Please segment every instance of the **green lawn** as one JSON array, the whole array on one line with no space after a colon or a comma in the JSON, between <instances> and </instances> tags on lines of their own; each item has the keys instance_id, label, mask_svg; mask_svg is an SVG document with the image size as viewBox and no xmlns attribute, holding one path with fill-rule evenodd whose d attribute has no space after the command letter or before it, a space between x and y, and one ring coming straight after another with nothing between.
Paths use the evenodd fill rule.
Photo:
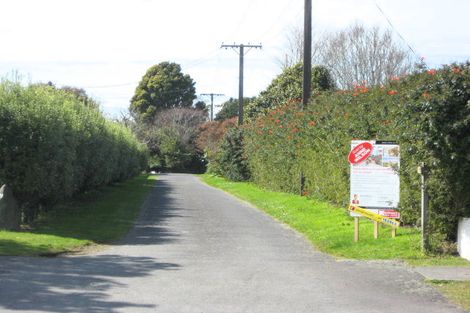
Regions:
<instances>
[{"instance_id":1,"label":"green lawn","mask_svg":"<svg viewBox=\"0 0 470 313\"><path fill-rule=\"evenodd\" d=\"M444 281L432 280L428 282L430 282L436 287L453 302L459 305L467 311L470 311L470 281Z\"/></svg>"},{"instance_id":2,"label":"green lawn","mask_svg":"<svg viewBox=\"0 0 470 313\"><path fill-rule=\"evenodd\" d=\"M154 184L156 176L141 175L131 180L82 195L69 202L59 204L40 218L29 230L20 232L0 231L0 255L52 255L67 252L77 251L94 244L105 244L114 242L126 234L132 226L139 212L144 199Z\"/></svg>"},{"instance_id":3,"label":"green lawn","mask_svg":"<svg viewBox=\"0 0 470 313\"><path fill-rule=\"evenodd\" d=\"M250 203L303 234L310 240L317 249L340 258L367 259L392 259L403 260L413 265L443 265L470 266L470 262L458 257L448 256L426 256L420 250L420 231L415 228L400 227L395 238L391 238L391 229L385 226L381 227L378 240L373 238L373 223L361 218L360 229L361 238L357 244L353 241L354 229L354 222L344 208L338 208L326 203L290 194L263 190L251 183L239 182L230 182L222 178L206 174L201 175L201 179L208 184L221 189L237 197Z\"/></svg>"}]
</instances>

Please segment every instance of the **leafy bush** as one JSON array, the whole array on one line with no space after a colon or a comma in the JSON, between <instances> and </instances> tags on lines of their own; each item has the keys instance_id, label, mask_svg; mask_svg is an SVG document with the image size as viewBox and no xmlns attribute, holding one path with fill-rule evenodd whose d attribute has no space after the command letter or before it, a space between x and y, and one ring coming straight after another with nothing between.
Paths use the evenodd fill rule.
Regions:
<instances>
[{"instance_id":1,"label":"leafy bush","mask_svg":"<svg viewBox=\"0 0 470 313\"><path fill-rule=\"evenodd\" d=\"M422 70L410 76L394 79L386 86L370 88L356 85L353 90L329 92L314 92L310 105L302 112L297 102L291 101L245 126L245 147L253 182L267 188L291 192L299 192L299 176L301 169L306 177L306 192L316 197L344 205L349 202L349 168L347 157L351 139L397 140L400 144L402 157L401 168L401 209L403 222L407 224L418 224L420 211L420 195L419 176L415 170L419 162L425 162L431 169L429 185L432 232L443 240L454 240L457 217L470 213L470 193L468 187L470 183L470 63L446 66L438 70Z\"/></svg>"},{"instance_id":2,"label":"leafy bush","mask_svg":"<svg viewBox=\"0 0 470 313\"><path fill-rule=\"evenodd\" d=\"M244 137L242 129L235 127L229 129L222 142L220 148L220 153L218 156L218 161L223 176L233 181L241 181L248 180L250 177L247 160L244 154L243 140Z\"/></svg>"},{"instance_id":3,"label":"leafy bush","mask_svg":"<svg viewBox=\"0 0 470 313\"><path fill-rule=\"evenodd\" d=\"M207 114L203 110L191 108L175 108L173 109L165 109L158 113L153 120L149 120L145 123L138 121L134 125L134 131L141 140L146 143L151 155L151 168L156 169L162 169L176 171L203 172L205 168L201 153L196 148L196 141L199 131L199 126L207 119Z\"/></svg>"},{"instance_id":4,"label":"leafy bush","mask_svg":"<svg viewBox=\"0 0 470 313\"><path fill-rule=\"evenodd\" d=\"M18 84L4 81L0 85L0 180L8 184L23 207L26 219L30 221L36 217L41 207L46 208L57 201L71 196L77 193L128 178L140 172L146 165L146 149L140 144L128 129L114 122L108 121L97 110L87 107L76 97L65 91L42 85L23 87Z\"/></svg>"},{"instance_id":5,"label":"leafy bush","mask_svg":"<svg viewBox=\"0 0 470 313\"><path fill-rule=\"evenodd\" d=\"M204 157L207 163L207 172L212 174L223 175L220 159L221 150L220 146L226 134L230 128L236 127L237 123L237 117L233 117L222 121L215 121L207 122L201 125L199 134L196 143L198 149L204 153Z\"/></svg>"}]
</instances>

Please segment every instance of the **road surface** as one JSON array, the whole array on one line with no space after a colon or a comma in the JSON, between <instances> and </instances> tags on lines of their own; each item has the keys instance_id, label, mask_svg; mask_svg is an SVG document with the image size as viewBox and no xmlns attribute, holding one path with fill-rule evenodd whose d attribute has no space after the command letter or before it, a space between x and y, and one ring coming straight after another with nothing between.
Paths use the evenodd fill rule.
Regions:
<instances>
[{"instance_id":1,"label":"road surface","mask_svg":"<svg viewBox=\"0 0 470 313\"><path fill-rule=\"evenodd\" d=\"M252 313L277 312L296 313L307 312L362 313L373 312L460 313L465 312L448 303L435 289L423 283L423 277L400 264L391 262L340 261L316 251L302 236L273 220L269 216L226 194L202 183L195 176L183 174L162 174L144 205L141 216L134 229L120 243L93 255L46 258L0 257L0 312L121 312L216 313L229 312Z\"/></svg>"}]
</instances>

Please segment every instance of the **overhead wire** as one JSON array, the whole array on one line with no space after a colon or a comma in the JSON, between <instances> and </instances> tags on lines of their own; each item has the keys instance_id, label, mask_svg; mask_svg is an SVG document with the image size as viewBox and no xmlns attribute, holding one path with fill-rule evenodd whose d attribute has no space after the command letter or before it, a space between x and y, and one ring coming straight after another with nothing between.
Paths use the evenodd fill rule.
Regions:
<instances>
[{"instance_id":1,"label":"overhead wire","mask_svg":"<svg viewBox=\"0 0 470 313\"><path fill-rule=\"evenodd\" d=\"M396 33L407 46L410 51L414 54L417 59L421 59L420 58L416 52L395 27L389 18L382 9L376 1L375 4L378 9L386 20L395 33Z\"/></svg>"}]
</instances>

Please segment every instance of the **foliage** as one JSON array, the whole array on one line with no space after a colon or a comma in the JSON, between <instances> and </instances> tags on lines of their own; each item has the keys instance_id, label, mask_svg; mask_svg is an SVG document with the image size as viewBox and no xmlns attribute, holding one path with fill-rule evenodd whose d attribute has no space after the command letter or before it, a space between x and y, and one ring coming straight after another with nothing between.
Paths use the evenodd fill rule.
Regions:
<instances>
[{"instance_id":1,"label":"foliage","mask_svg":"<svg viewBox=\"0 0 470 313\"><path fill-rule=\"evenodd\" d=\"M250 179L250 174L246 157L244 154L244 150L243 143L244 139L243 130L237 127L233 127L228 130L223 139L220 146L220 152L218 155L218 162L220 165L221 174L225 177L233 181L241 181Z\"/></svg>"},{"instance_id":2,"label":"foliage","mask_svg":"<svg viewBox=\"0 0 470 313\"><path fill-rule=\"evenodd\" d=\"M215 120L219 121L232 118L238 116L239 103L238 99L232 98L230 98L230 99L222 104L222 108L221 109L216 115ZM244 102L243 101L244 107L249 106L250 103L254 101L255 97L251 98L245 97Z\"/></svg>"},{"instance_id":3,"label":"foliage","mask_svg":"<svg viewBox=\"0 0 470 313\"><path fill-rule=\"evenodd\" d=\"M168 62L163 62L149 68L137 87L134 95L131 100L130 111L137 117L145 121L153 119L158 113L165 109L179 108L186 107L191 107L196 96L193 79L188 75L182 74L180 65Z\"/></svg>"},{"instance_id":4,"label":"foliage","mask_svg":"<svg viewBox=\"0 0 470 313\"><path fill-rule=\"evenodd\" d=\"M248 118L252 120L261 115L265 114L270 110L284 105L289 101L297 101L302 98L303 66L300 62L292 67L284 69L282 73L273 80L266 90L261 92L257 98L246 106L245 113ZM312 91L316 92L321 91L330 90L334 88L334 82L329 72L325 67L319 66L314 66L312 69Z\"/></svg>"},{"instance_id":5,"label":"foliage","mask_svg":"<svg viewBox=\"0 0 470 313\"><path fill-rule=\"evenodd\" d=\"M373 224L365 221L360 223L360 234L371 234L371 236L363 235L358 243L353 243L354 223L345 211L326 202L290 194L265 190L249 182L232 182L220 177L215 177L207 174L202 176L203 181L214 187L220 188L248 202L301 233L314 244L317 249L341 258L370 259L401 259L413 265L429 265L470 266L470 262L462 258L452 256L426 255L419 250L420 242L420 234L418 229L411 227L402 227L398 229L396 238L391 239L390 227L382 226L378 240L373 238Z\"/></svg>"},{"instance_id":6,"label":"foliage","mask_svg":"<svg viewBox=\"0 0 470 313\"><path fill-rule=\"evenodd\" d=\"M94 99L88 95L84 89L75 87L68 86L64 86L60 88L60 89L64 91L73 95L86 106L96 109L100 108L99 107L99 103Z\"/></svg>"},{"instance_id":7,"label":"foliage","mask_svg":"<svg viewBox=\"0 0 470 313\"><path fill-rule=\"evenodd\" d=\"M99 111L86 106L74 95L48 86L33 85L26 87L5 81L0 84L0 180L10 185L15 196L23 207L26 219L30 221L37 216L41 208L47 208L56 202L81 192L114 182L123 180L138 174L146 165L146 150L136 139L129 130L114 122L107 121Z\"/></svg>"},{"instance_id":8,"label":"foliage","mask_svg":"<svg viewBox=\"0 0 470 313\"><path fill-rule=\"evenodd\" d=\"M195 109L203 111L208 117L209 106L208 108L207 104L203 101L197 101L194 105L194 107Z\"/></svg>"},{"instance_id":9,"label":"foliage","mask_svg":"<svg viewBox=\"0 0 470 313\"><path fill-rule=\"evenodd\" d=\"M423 70L407 77L396 78L385 86L372 88L356 85L352 90L314 93L312 102L304 111L300 111L298 103L292 102L271 111L245 127L245 148L253 181L261 186L277 191L299 192L299 174L302 169L306 177L306 193L319 199L331 201L340 205L346 205L349 200L349 168L346 157L349 150L350 140L356 138L362 139L397 140L401 148L401 210L403 223L415 225L419 222L420 203L419 180L416 167L420 161L430 165L431 175L429 182L430 205L433 239L437 251L444 241L455 239L456 220L460 216L469 214L470 195L468 191L470 172L469 152L470 148L470 63L446 66L439 70Z\"/></svg>"},{"instance_id":10,"label":"foliage","mask_svg":"<svg viewBox=\"0 0 470 313\"><path fill-rule=\"evenodd\" d=\"M0 255L20 255L24 256L51 255L68 252L77 252L95 244L110 244L123 237L133 225L137 217L145 197L153 186L157 176L140 175L125 182L105 187L79 195L70 200L58 203L50 210L42 214L39 220L32 224L28 230L20 232L0 231Z\"/></svg>"},{"instance_id":11,"label":"foliage","mask_svg":"<svg viewBox=\"0 0 470 313\"><path fill-rule=\"evenodd\" d=\"M202 110L191 108L177 108L161 111L155 118L144 123L139 122L134 125L134 129L138 137L147 144L149 150L151 155L151 168L178 171L193 171L198 172L203 171L204 165L200 151L196 148L196 139L199 132L199 126L206 120L207 116L206 112Z\"/></svg>"},{"instance_id":12,"label":"foliage","mask_svg":"<svg viewBox=\"0 0 470 313\"><path fill-rule=\"evenodd\" d=\"M204 157L207 163L208 162L207 168L207 172L222 175L222 171L220 161L220 145L228 130L233 127L237 126L237 117L233 117L222 121L213 121L207 122L201 125L199 134L196 143L198 150L204 152Z\"/></svg>"}]
</instances>

